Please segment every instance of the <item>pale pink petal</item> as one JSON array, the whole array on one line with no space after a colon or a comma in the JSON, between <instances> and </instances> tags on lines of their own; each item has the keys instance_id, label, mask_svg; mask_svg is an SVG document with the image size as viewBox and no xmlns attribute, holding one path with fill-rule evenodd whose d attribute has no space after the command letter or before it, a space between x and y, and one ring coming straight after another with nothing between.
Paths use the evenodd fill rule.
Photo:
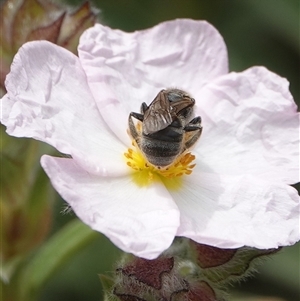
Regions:
<instances>
[{"instance_id":1,"label":"pale pink petal","mask_svg":"<svg viewBox=\"0 0 300 301\"><path fill-rule=\"evenodd\" d=\"M127 122L129 112L138 111L142 102L150 103L161 89L173 86L184 89L192 94L199 89L206 83L220 75L228 73L226 46L221 36L214 27L204 21L198 21L182 19L162 23L150 29L131 33L127 33L97 24L82 35L78 49L80 60L87 75L89 84L104 119L113 125L115 133L125 142L129 139L124 133L123 127ZM116 111L120 117L116 119L114 115Z\"/></svg>"},{"instance_id":2,"label":"pale pink petal","mask_svg":"<svg viewBox=\"0 0 300 301\"><path fill-rule=\"evenodd\" d=\"M128 169L124 162L123 154L126 148L114 135L102 118L87 84L86 77L77 57L63 48L45 41L38 41L25 44L19 51L13 62L10 73L7 77L6 86L8 92L1 101L2 114L1 121L7 128L7 133L13 136L22 137L31 137L49 143L63 153L71 155L85 168L89 171L100 175L123 174L127 173Z\"/></svg>"},{"instance_id":3,"label":"pale pink petal","mask_svg":"<svg viewBox=\"0 0 300 301\"><path fill-rule=\"evenodd\" d=\"M213 81L199 92L198 99L197 114L201 115L203 120L203 135L194 151L198 154L198 159L216 173L238 175L249 174L258 176L273 181L282 181L291 185L299 181L299 113L288 88L288 81L262 67L253 67L241 73L231 73Z\"/></svg>"},{"instance_id":4,"label":"pale pink petal","mask_svg":"<svg viewBox=\"0 0 300 301\"><path fill-rule=\"evenodd\" d=\"M144 258L151 259L156 257L163 251L169 247L172 242L179 225L179 211L166 189L162 184L158 183L145 187L140 187L133 182L130 176L113 178L107 177L98 177L90 174L79 167L73 159L57 158L47 156L43 156L41 162L43 167L50 178L53 185L60 194L69 204L80 219L92 228L103 233L111 239L111 241L123 250Z\"/></svg>"},{"instance_id":5,"label":"pale pink petal","mask_svg":"<svg viewBox=\"0 0 300 301\"><path fill-rule=\"evenodd\" d=\"M195 171L191 176L185 178L183 189L176 191L170 191L181 213L181 224L176 235L191 238L197 242L223 248L236 248L244 246L248 246L262 249L275 248L296 243L300 238L299 220L300 216L299 197L295 189L287 185L276 182L271 182L248 175L235 176L219 175Z\"/></svg>"}]
</instances>

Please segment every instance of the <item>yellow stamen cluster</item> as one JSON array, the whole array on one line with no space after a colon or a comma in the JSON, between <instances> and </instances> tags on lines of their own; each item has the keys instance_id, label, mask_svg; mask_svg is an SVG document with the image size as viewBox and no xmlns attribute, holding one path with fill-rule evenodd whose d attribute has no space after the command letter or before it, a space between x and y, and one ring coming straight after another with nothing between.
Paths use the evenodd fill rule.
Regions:
<instances>
[{"instance_id":1,"label":"yellow stamen cluster","mask_svg":"<svg viewBox=\"0 0 300 301\"><path fill-rule=\"evenodd\" d=\"M139 184L144 185L154 180L158 177L162 179L162 180L171 179L185 175L188 175L192 173L192 170L195 166L195 164L191 164L196 157L190 153L185 153L180 156L175 160L173 164L165 168L158 168L149 163L144 157L140 151L136 146L135 148L136 150L129 148L127 152L123 154L125 155L127 165L139 173L135 173L135 179Z\"/></svg>"}]
</instances>

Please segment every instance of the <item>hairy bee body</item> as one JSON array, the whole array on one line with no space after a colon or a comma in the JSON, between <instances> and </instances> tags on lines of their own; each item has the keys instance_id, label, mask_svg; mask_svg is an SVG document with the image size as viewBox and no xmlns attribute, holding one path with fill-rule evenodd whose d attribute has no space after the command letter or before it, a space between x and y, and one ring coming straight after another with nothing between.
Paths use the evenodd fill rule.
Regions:
<instances>
[{"instance_id":1,"label":"hairy bee body","mask_svg":"<svg viewBox=\"0 0 300 301\"><path fill-rule=\"evenodd\" d=\"M183 133L176 128L169 126L168 127L155 133L147 135L143 134L138 144L142 152L151 164L161 167L166 166L171 164L181 152L182 146L183 137Z\"/></svg>"},{"instance_id":2,"label":"hairy bee body","mask_svg":"<svg viewBox=\"0 0 300 301\"><path fill-rule=\"evenodd\" d=\"M137 113L131 112L129 116L129 127L130 133L148 162L159 168L166 168L174 162L178 156L194 145L199 138L202 130L200 117L192 118L195 100L189 96L186 92L178 89L161 90L156 97L148 107L144 102L141 107L141 113ZM138 131L131 117L133 117L142 122L142 130Z\"/></svg>"}]
</instances>

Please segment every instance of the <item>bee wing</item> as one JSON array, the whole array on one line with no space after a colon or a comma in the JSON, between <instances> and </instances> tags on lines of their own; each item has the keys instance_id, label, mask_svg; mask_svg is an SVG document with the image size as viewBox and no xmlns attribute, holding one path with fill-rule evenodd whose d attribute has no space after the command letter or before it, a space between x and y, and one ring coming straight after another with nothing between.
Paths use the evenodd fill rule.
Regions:
<instances>
[{"instance_id":1,"label":"bee wing","mask_svg":"<svg viewBox=\"0 0 300 301\"><path fill-rule=\"evenodd\" d=\"M172 117L171 113L172 107L171 109L170 103L165 94L164 91L161 91L149 106L147 110L145 111L143 125L143 132L146 134L150 134L161 130L165 128L171 124L173 120Z\"/></svg>"},{"instance_id":2,"label":"bee wing","mask_svg":"<svg viewBox=\"0 0 300 301\"><path fill-rule=\"evenodd\" d=\"M190 115L195 102L196 101L192 98L184 98L178 101L170 103L171 109L171 111L175 113L177 116L180 115L184 117L188 117Z\"/></svg>"}]
</instances>

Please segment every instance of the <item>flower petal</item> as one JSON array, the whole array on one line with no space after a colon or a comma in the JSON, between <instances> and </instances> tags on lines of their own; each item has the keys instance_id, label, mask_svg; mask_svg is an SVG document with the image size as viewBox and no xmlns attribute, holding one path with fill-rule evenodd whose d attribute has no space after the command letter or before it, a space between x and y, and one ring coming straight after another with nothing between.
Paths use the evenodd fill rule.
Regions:
<instances>
[{"instance_id":1,"label":"flower petal","mask_svg":"<svg viewBox=\"0 0 300 301\"><path fill-rule=\"evenodd\" d=\"M179 207L181 214L181 224L176 235L190 238L200 243L222 248L238 248L244 246L248 246L262 249L275 248L280 246L291 245L300 240L299 217L299 197L295 189L287 185L279 183L272 183L249 175L241 176L227 176L194 171L192 175L185 178L185 187L180 191L170 192Z\"/></svg>"},{"instance_id":2,"label":"flower petal","mask_svg":"<svg viewBox=\"0 0 300 301\"><path fill-rule=\"evenodd\" d=\"M283 181L289 184L299 182L299 116L296 106L288 89L288 82L284 79L262 67L253 67L241 73L231 73L213 81L200 91L197 112L203 118L203 133L200 142L195 150L198 154L199 158L216 173L237 175L250 174L266 178L275 181Z\"/></svg>"},{"instance_id":3,"label":"flower petal","mask_svg":"<svg viewBox=\"0 0 300 301\"><path fill-rule=\"evenodd\" d=\"M158 183L154 185L143 188L136 185L129 176L115 178L94 176L81 169L73 159L57 158L47 156L43 156L41 162L43 167L50 178L54 187L69 204L80 219L94 229L103 233L109 237L111 241L123 250L148 259L152 259L156 257L163 251L169 247L172 242L179 225L179 211L168 192L163 185Z\"/></svg>"},{"instance_id":4,"label":"flower petal","mask_svg":"<svg viewBox=\"0 0 300 301\"><path fill-rule=\"evenodd\" d=\"M164 22L150 29L129 33L116 30L98 24L88 30L82 35L78 49L80 60L87 75L89 84L103 118L110 121L115 133L125 142L129 138L124 136L123 126L127 123L128 114L132 111L138 111L142 102L150 103L161 89L173 86L179 87L192 93L214 78L228 72L226 46L221 36L214 27L206 22L184 19ZM117 119L113 118L113 112L118 112L118 116L124 115Z\"/></svg>"},{"instance_id":5,"label":"flower petal","mask_svg":"<svg viewBox=\"0 0 300 301\"><path fill-rule=\"evenodd\" d=\"M70 52L60 47L45 41L37 41L25 44L19 51L14 60L10 73L7 77L6 84L8 92L1 101L2 113L1 122L6 125L8 134L19 137L31 137L49 143L60 151L70 155L90 172L103 175L124 174L128 172L128 168L124 162L123 153L127 148L114 136L100 115L86 81L86 77L77 57Z\"/></svg>"}]
</instances>

